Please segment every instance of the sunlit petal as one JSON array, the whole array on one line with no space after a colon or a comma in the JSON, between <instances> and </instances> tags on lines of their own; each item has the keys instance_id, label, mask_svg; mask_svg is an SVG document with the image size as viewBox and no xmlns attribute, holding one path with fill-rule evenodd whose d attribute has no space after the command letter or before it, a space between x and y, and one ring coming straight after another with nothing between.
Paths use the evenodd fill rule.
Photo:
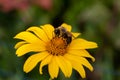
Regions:
<instances>
[{"instance_id":1,"label":"sunlit petal","mask_svg":"<svg viewBox=\"0 0 120 80\"><path fill-rule=\"evenodd\" d=\"M22 46L18 48L16 52L17 56L21 56L29 52L36 52L45 51L46 49L44 46L35 44L26 44L22 45Z\"/></svg>"},{"instance_id":2,"label":"sunlit petal","mask_svg":"<svg viewBox=\"0 0 120 80\"><path fill-rule=\"evenodd\" d=\"M60 56L58 56L57 55L56 60L58 64L58 65L62 71L64 73L65 77L70 77L72 71L72 67L69 61L65 60L64 57Z\"/></svg>"},{"instance_id":3,"label":"sunlit petal","mask_svg":"<svg viewBox=\"0 0 120 80\"><path fill-rule=\"evenodd\" d=\"M26 73L30 72L38 63L39 62L45 58L45 57L49 55L49 53L45 52L40 52L42 53L38 53L31 56L25 61L23 69Z\"/></svg>"},{"instance_id":4,"label":"sunlit petal","mask_svg":"<svg viewBox=\"0 0 120 80\"><path fill-rule=\"evenodd\" d=\"M64 56L63 58L66 63L67 68L68 72L68 77L70 77L72 73L72 66L70 62L66 59L65 58ZM61 55L61 57L62 57L62 56Z\"/></svg>"},{"instance_id":5,"label":"sunlit petal","mask_svg":"<svg viewBox=\"0 0 120 80\"><path fill-rule=\"evenodd\" d=\"M21 41L17 43L14 48L16 49L25 44L27 42L23 41Z\"/></svg>"},{"instance_id":6,"label":"sunlit petal","mask_svg":"<svg viewBox=\"0 0 120 80\"><path fill-rule=\"evenodd\" d=\"M56 58L56 61L58 65L64 74L66 76L67 76L67 72L66 68L67 70L66 63L62 60L64 59L62 59L58 56L54 58Z\"/></svg>"},{"instance_id":7,"label":"sunlit petal","mask_svg":"<svg viewBox=\"0 0 120 80\"><path fill-rule=\"evenodd\" d=\"M42 29L39 27L34 26L29 28L28 27L27 31L30 31L34 33L42 40L46 42L49 41L49 40L46 34L43 29Z\"/></svg>"},{"instance_id":8,"label":"sunlit petal","mask_svg":"<svg viewBox=\"0 0 120 80\"><path fill-rule=\"evenodd\" d=\"M75 38L79 36L80 34L81 33L76 33L72 32L73 37L75 37Z\"/></svg>"},{"instance_id":9,"label":"sunlit petal","mask_svg":"<svg viewBox=\"0 0 120 80\"><path fill-rule=\"evenodd\" d=\"M44 31L50 40L51 39L54 37L54 27L52 25L48 24L47 24L43 26L41 26Z\"/></svg>"},{"instance_id":10,"label":"sunlit petal","mask_svg":"<svg viewBox=\"0 0 120 80\"><path fill-rule=\"evenodd\" d=\"M61 26L67 29L67 31L70 31L71 32L72 27L70 27L72 26L65 23L64 22Z\"/></svg>"},{"instance_id":11,"label":"sunlit petal","mask_svg":"<svg viewBox=\"0 0 120 80\"><path fill-rule=\"evenodd\" d=\"M69 49L86 49L97 48L97 44L94 42L89 41L79 38L78 39L74 39L71 43L69 47Z\"/></svg>"},{"instance_id":12,"label":"sunlit petal","mask_svg":"<svg viewBox=\"0 0 120 80\"><path fill-rule=\"evenodd\" d=\"M59 70L59 67L55 59L55 55L52 59L53 60L49 63L48 68L51 78L57 78Z\"/></svg>"},{"instance_id":13,"label":"sunlit petal","mask_svg":"<svg viewBox=\"0 0 120 80\"><path fill-rule=\"evenodd\" d=\"M82 61L80 61L82 65L83 65L89 69L91 71L93 71L93 68L92 65L87 61L88 60L82 57L79 59Z\"/></svg>"},{"instance_id":14,"label":"sunlit petal","mask_svg":"<svg viewBox=\"0 0 120 80\"><path fill-rule=\"evenodd\" d=\"M48 56L44 59L42 60L40 66L39 71L41 75L42 73L42 67L43 67L51 62L51 60L53 57L53 55L50 55Z\"/></svg>"},{"instance_id":15,"label":"sunlit petal","mask_svg":"<svg viewBox=\"0 0 120 80\"><path fill-rule=\"evenodd\" d=\"M91 64L87 61L88 60L82 57L72 55L68 54L67 54L63 57L67 57L66 58L74 61L79 63L80 64L84 65L86 67L90 70L93 71L93 66L92 68Z\"/></svg>"},{"instance_id":16,"label":"sunlit petal","mask_svg":"<svg viewBox=\"0 0 120 80\"><path fill-rule=\"evenodd\" d=\"M83 79L84 77L85 79L86 75L85 71L82 65L79 65L79 63L71 61L73 68L74 69L78 72L79 72L79 73Z\"/></svg>"},{"instance_id":17,"label":"sunlit petal","mask_svg":"<svg viewBox=\"0 0 120 80\"><path fill-rule=\"evenodd\" d=\"M77 50L73 49L68 50L68 54L69 52L70 54L78 56L83 57L91 58L94 63L95 59L95 58L90 55L87 51L83 49Z\"/></svg>"},{"instance_id":18,"label":"sunlit petal","mask_svg":"<svg viewBox=\"0 0 120 80\"><path fill-rule=\"evenodd\" d=\"M66 54L68 55L63 56L70 61L72 65L73 68L77 71L78 71L82 78L85 78L86 76L85 70L84 69L81 63L80 62L80 61L74 59L74 57L71 57L73 56Z\"/></svg>"},{"instance_id":19,"label":"sunlit petal","mask_svg":"<svg viewBox=\"0 0 120 80\"><path fill-rule=\"evenodd\" d=\"M33 34L29 32L25 31L19 33L13 38L24 40L29 43L39 42L41 40L38 38Z\"/></svg>"}]
</instances>

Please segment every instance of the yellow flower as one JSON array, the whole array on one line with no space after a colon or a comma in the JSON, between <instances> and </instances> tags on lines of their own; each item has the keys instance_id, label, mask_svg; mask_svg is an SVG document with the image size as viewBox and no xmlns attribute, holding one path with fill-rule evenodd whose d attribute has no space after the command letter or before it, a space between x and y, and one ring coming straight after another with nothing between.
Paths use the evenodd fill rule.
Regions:
<instances>
[{"instance_id":1,"label":"yellow flower","mask_svg":"<svg viewBox=\"0 0 120 80\"><path fill-rule=\"evenodd\" d=\"M81 38L76 38L81 34L79 33L75 33L71 32L71 26L64 23L61 26L65 28L65 34L67 35L68 32L71 33L72 40L69 39L69 44L67 43L68 37L67 38L56 34L55 32L56 28L49 24L44 25L39 27L33 26L29 28L25 31L18 33L14 38L22 40L15 45L16 53L18 57L22 56L30 52L36 52L32 55L25 61L23 69L26 73L30 72L39 62L41 62L40 64L39 71L41 75L42 73L42 68L46 65L48 65L48 70L50 75L52 79L55 78L57 78L59 71L59 67L65 76L66 77L70 77L72 73L72 69L74 69L80 74L82 78L85 78L86 76L86 74L83 66L87 67L90 71L93 71L93 67L91 65L87 60L86 58L90 58L93 61L95 61L95 58L90 55L85 49L97 48L97 44L95 42L91 42L83 39ZM58 33L59 35L59 32Z\"/></svg>"}]
</instances>

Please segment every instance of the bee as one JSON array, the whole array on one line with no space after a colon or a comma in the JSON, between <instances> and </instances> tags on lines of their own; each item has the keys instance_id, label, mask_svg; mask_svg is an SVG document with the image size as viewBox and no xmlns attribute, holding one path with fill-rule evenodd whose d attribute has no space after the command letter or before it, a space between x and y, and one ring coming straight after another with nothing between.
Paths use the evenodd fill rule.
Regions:
<instances>
[{"instance_id":1,"label":"bee","mask_svg":"<svg viewBox=\"0 0 120 80\"><path fill-rule=\"evenodd\" d=\"M67 31L64 27L60 26L57 28L55 28L54 32L56 37L61 37L65 39L68 45L69 44L70 44L72 40L73 35L72 34L71 32Z\"/></svg>"}]
</instances>

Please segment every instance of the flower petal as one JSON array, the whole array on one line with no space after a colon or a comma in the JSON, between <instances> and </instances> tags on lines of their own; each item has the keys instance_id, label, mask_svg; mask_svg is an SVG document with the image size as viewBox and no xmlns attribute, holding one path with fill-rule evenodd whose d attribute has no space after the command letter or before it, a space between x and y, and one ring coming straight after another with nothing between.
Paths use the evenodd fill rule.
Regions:
<instances>
[{"instance_id":1,"label":"flower petal","mask_svg":"<svg viewBox=\"0 0 120 80\"><path fill-rule=\"evenodd\" d=\"M53 58L53 55L50 55L48 56L44 59L41 61L39 71L41 75L42 73L42 67L50 63L52 58Z\"/></svg>"},{"instance_id":2,"label":"flower petal","mask_svg":"<svg viewBox=\"0 0 120 80\"><path fill-rule=\"evenodd\" d=\"M56 59L56 60L58 64L58 65L62 71L64 73L65 77L70 77L72 72L72 66L70 62L65 59L63 59L65 58L61 56L57 56Z\"/></svg>"},{"instance_id":3,"label":"flower petal","mask_svg":"<svg viewBox=\"0 0 120 80\"><path fill-rule=\"evenodd\" d=\"M58 65L64 74L66 78L67 75L67 71L66 64L63 60L63 59L58 56L55 57Z\"/></svg>"},{"instance_id":4,"label":"flower petal","mask_svg":"<svg viewBox=\"0 0 120 80\"><path fill-rule=\"evenodd\" d=\"M91 71L93 71L93 67L92 66L88 61L88 60L82 57L80 57L80 60L82 61L80 61L82 65L84 65L86 67Z\"/></svg>"},{"instance_id":5,"label":"flower petal","mask_svg":"<svg viewBox=\"0 0 120 80\"><path fill-rule=\"evenodd\" d=\"M79 50L71 49L67 51L69 52L67 53L71 53L70 54L82 57L86 57L91 58L94 63L95 59L95 58L89 54L86 50L82 49Z\"/></svg>"},{"instance_id":6,"label":"flower petal","mask_svg":"<svg viewBox=\"0 0 120 80\"><path fill-rule=\"evenodd\" d=\"M17 56L21 56L29 52L36 52L45 51L46 50L45 46L41 44L42 45L34 44L26 44L22 45L22 46L18 48L16 52Z\"/></svg>"},{"instance_id":7,"label":"flower petal","mask_svg":"<svg viewBox=\"0 0 120 80\"><path fill-rule=\"evenodd\" d=\"M40 27L36 27L34 26L29 28L28 27L27 31L31 31L37 35L40 39L46 42L49 41L49 40L45 32L44 33L44 29L43 31Z\"/></svg>"},{"instance_id":8,"label":"flower petal","mask_svg":"<svg viewBox=\"0 0 120 80\"><path fill-rule=\"evenodd\" d=\"M94 42L88 41L83 39L77 38L79 39L74 39L71 43L69 47L69 49L86 49L97 48L97 44Z\"/></svg>"},{"instance_id":9,"label":"flower petal","mask_svg":"<svg viewBox=\"0 0 120 80\"><path fill-rule=\"evenodd\" d=\"M73 37L75 37L75 38L79 36L81 34L79 33L72 32Z\"/></svg>"},{"instance_id":10,"label":"flower petal","mask_svg":"<svg viewBox=\"0 0 120 80\"><path fill-rule=\"evenodd\" d=\"M76 56L68 54L66 54L65 57L67 57L67 58L79 63L80 64L84 65L86 67L91 71L93 71L93 66L92 68L91 64L87 61L88 60L83 57Z\"/></svg>"},{"instance_id":11,"label":"flower petal","mask_svg":"<svg viewBox=\"0 0 120 80\"><path fill-rule=\"evenodd\" d=\"M63 56L70 61L72 65L73 68L77 71L78 71L82 78L85 78L86 76L85 70L84 69L81 63L79 62L81 61L75 60L77 58L73 59L75 58L71 56L67 54L68 55Z\"/></svg>"},{"instance_id":12,"label":"flower petal","mask_svg":"<svg viewBox=\"0 0 120 80\"><path fill-rule=\"evenodd\" d=\"M53 56L52 60L48 66L49 73L52 79L55 78L57 78L59 70L59 67L55 59L55 56Z\"/></svg>"},{"instance_id":13,"label":"flower petal","mask_svg":"<svg viewBox=\"0 0 120 80\"><path fill-rule=\"evenodd\" d=\"M16 49L25 44L27 42L23 41L21 41L17 43L14 48Z\"/></svg>"},{"instance_id":14,"label":"flower petal","mask_svg":"<svg viewBox=\"0 0 120 80\"><path fill-rule=\"evenodd\" d=\"M29 32L25 31L19 33L13 38L24 40L29 43L39 42L41 40L38 38L33 34Z\"/></svg>"},{"instance_id":15,"label":"flower petal","mask_svg":"<svg viewBox=\"0 0 120 80\"><path fill-rule=\"evenodd\" d=\"M72 29L71 25L69 25L65 23L64 22L61 26L65 28L66 30L67 28L67 31L71 32L71 28Z\"/></svg>"},{"instance_id":16,"label":"flower petal","mask_svg":"<svg viewBox=\"0 0 120 80\"><path fill-rule=\"evenodd\" d=\"M67 68L68 72L68 77L70 77L72 73L72 66L70 62L66 59L65 58L64 56L63 58L66 63Z\"/></svg>"},{"instance_id":17,"label":"flower petal","mask_svg":"<svg viewBox=\"0 0 120 80\"><path fill-rule=\"evenodd\" d=\"M26 73L30 72L38 63L39 62L45 58L45 57L49 55L49 53L47 52L40 52L42 53L38 53L31 56L25 61L23 69Z\"/></svg>"},{"instance_id":18,"label":"flower petal","mask_svg":"<svg viewBox=\"0 0 120 80\"><path fill-rule=\"evenodd\" d=\"M84 77L85 79L86 75L85 71L82 65L79 65L79 63L71 61L71 63L73 67L74 70L75 68L76 72L77 70L83 79Z\"/></svg>"},{"instance_id":19,"label":"flower petal","mask_svg":"<svg viewBox=\"0 0 120 80\"><path fill-rule=\"evenodd\" d=\"M93 67L91 65L85 58L81 57L68 54L65 54L64 57L69 60L72 64L73 68L79 72L83 79L84 77L85 79L85 72L83 67L81 66L83 65L89 69L91 71L93 71ZM81 68L81 69L80 70L80 68Z\"/></svg>"},{"instance_id":20,"label":"flower petal","mask_svg":"<svg viewBox=\"0 0 120 80\"><path fill-rule=\"evenodd\" d=\"M49 39L52 39L54 36L54 27L52 26L53 25L47 24L43 26L41 26L42 28L45 32Z\"/></svg>"}]
</instances>

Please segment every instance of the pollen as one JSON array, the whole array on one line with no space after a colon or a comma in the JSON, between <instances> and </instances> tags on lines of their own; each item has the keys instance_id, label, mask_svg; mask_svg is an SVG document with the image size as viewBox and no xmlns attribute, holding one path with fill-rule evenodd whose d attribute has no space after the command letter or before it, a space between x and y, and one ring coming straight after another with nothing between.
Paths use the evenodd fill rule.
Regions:
<instances>
[{"instance_id":1,"label":"pollen","mask_svg":"<svg viewBox=\"0 0 120 80\"><path fill-rule=\"evenodd\" d=\"M55 38L51 39L50 43L49 41L48 44L46 47L47 51L51 54L54 55L58 55L56 56L60 55L64 55L67 51L67 45L68 47L66 40L64 38L60 37L53 37Z\"/></svg>"}]
</instances>

